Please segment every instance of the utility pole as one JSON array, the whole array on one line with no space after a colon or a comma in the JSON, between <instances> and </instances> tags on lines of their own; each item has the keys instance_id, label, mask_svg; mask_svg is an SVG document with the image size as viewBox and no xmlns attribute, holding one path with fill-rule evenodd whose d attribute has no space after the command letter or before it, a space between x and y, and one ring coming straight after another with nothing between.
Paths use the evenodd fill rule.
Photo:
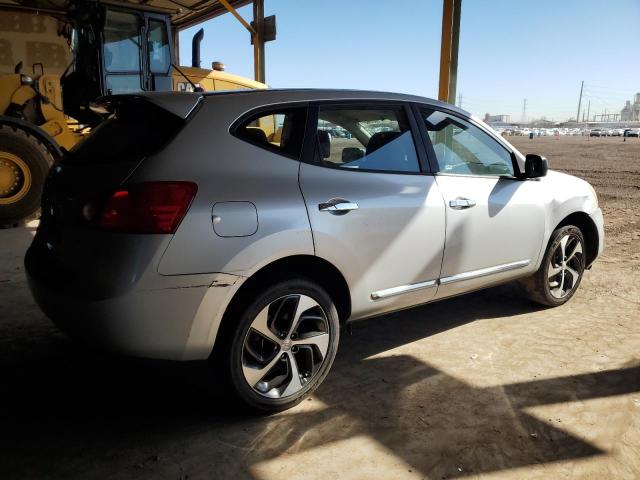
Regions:
<instances>
[{"instance_id":1,"label":"utility pole","mask_svg":"<svg viewBox=\"0 0 640 480\"><path fill-rule=\"evenodd\" d=\"M586 119L587 117L587 122L589 121L590 105L590 99L588 102L588 107L587 114Z\"/></svg>"},{"instance_id":2,"label":"utility pole","mask_svg":"<svg viewBox=\"0 0 640 480\"><path fill-rule=\"evenodd\" d=\"M525 97L523 104L522 114L522 118L521 119L522 123L526 123L526 110L527 100Z\"/></svg>"},{"instance_id":3,"label":"utility pole","mask_svg":"<svg viewBox=\"0 0 640 480\"><path fill-rule=\"evenodd\" d=\"M579 122L580 111L581 107L581 103L583 92L584 81L582 81L581 84L579 100L577 113L576 118L576 122Z\"/></svg>"},{"instance_id":4,"label":"utility pole","mask_svg":"<svg viewBox=\"0 0 640 480\"><path fill-rule=\"evenodd\" d=\"M458 107L461 108L462 108L462 96L461 92L458 96Z\"/></svg>"}]
</instances>

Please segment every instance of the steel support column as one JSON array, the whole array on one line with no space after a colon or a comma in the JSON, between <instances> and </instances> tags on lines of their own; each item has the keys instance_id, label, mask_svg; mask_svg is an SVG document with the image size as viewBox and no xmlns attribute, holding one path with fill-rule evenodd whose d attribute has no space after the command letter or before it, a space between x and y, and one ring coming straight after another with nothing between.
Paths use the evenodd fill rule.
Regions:
<instances>
[{"instance_id":1,"label":"steel support column","mask_svg":"<svg viewBox=\"0 0 640 480\"><path fill-rule=\"evenodd\" d=\"M255 80L266 84L265 63L265 53L264 30L264 0L253 0L253 20L255 28L255 33L253 37L254 49L254 76Z\"/></svg>"},{"instance_id":2,"label":"steel support column","mask_svg":"<svg viewBox=\"0 0 640 480\"><path fill-rule=\"evenodd\" d=\"M442 32L440 64L439 86L438 99L455 105L457 76L460 22L461 6L461 0L443 0Z\"/></svg>"}]
</instances>

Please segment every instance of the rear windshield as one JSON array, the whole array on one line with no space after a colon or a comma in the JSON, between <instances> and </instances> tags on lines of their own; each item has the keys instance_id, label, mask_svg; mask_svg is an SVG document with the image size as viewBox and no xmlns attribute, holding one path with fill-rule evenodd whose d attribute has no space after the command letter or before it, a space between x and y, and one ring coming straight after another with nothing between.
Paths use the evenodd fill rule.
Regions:
<instances>
[{"instance_id":1,"label":"rear windshield","mask_svg":"<svg viewBox=\"0 0 640 480\"><path fill-rule=\"evenodd\" d=\"M67 164L85 163L83 164L122 163L138 161L159 151L173 139L185 124L184 120L169 112L148 102L143 100L124 103L116 107L116 112L96 127L87 137L66 154L63 162Z\"/></svg>"}]
</instances>

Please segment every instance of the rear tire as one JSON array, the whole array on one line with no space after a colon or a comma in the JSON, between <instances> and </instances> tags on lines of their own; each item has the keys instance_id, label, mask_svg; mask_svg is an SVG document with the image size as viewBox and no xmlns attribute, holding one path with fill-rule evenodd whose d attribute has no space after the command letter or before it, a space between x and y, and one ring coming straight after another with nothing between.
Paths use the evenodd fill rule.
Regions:
<instances>
[{"instance_id":1,"label":"rear tire","mask_svg":"<svg viewBox=\"0 0 640 480\"><path fill-rule=\"evenodd\" d=\"M220 339L220 351L213 357L222 363L222 367L235 395L251 408L265 412L277 412L293 407L314 391L322 382L328 373L334 360L339 342L339 321L337 311L331 298L322 287L311 281L301 278L292 278L255 291L255 295L246 299L246 307L236 309L236 313L225 319L227 325Z\"/></svg>"},{"instance_id":2,"label":"rear tire","mask_svg":"<svg viewBox=\"0 0 640 480\"><path fill-rule=\"evenodd\" d=\"M543 305L553 307L562 305L570 300L579 286L585 269L585 244L583 234L577 226L568 225L557 229L552 234L543 259L538 271L532 276L519 281L533 301Z\"/></svg>"},{"instance_id":3,"label":"rear tire","mask_svg":"<svg viewBox=\"0 0 640 480\"><path fill-rule=\"evenodd\" d=\"M54 163L54 158L44 144L24 130L5 125L0 125L0 227L7 227L16 226L38 216L40 207L42 191L49 168Z\"/></svg>"}]
</instances>

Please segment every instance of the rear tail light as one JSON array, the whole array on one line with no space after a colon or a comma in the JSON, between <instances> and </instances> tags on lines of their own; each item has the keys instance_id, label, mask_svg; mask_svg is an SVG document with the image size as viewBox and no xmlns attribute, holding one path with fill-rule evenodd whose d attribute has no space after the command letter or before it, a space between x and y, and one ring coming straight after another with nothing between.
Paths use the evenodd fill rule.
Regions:
<instances>
[{"instance_id":1,"label":"rear tail light","mask_svg":"<svg viewBox=\"0 0 640 480\"><path fill-rule=\"evenodd\" d=\"M99 222L100 226L105 229L129 233L152 234L171 234L175 232L187 211L197 191L197 184L190 182L146 182L132 185L114 192L106 203Z\"/></svg>"}]
</instances>

